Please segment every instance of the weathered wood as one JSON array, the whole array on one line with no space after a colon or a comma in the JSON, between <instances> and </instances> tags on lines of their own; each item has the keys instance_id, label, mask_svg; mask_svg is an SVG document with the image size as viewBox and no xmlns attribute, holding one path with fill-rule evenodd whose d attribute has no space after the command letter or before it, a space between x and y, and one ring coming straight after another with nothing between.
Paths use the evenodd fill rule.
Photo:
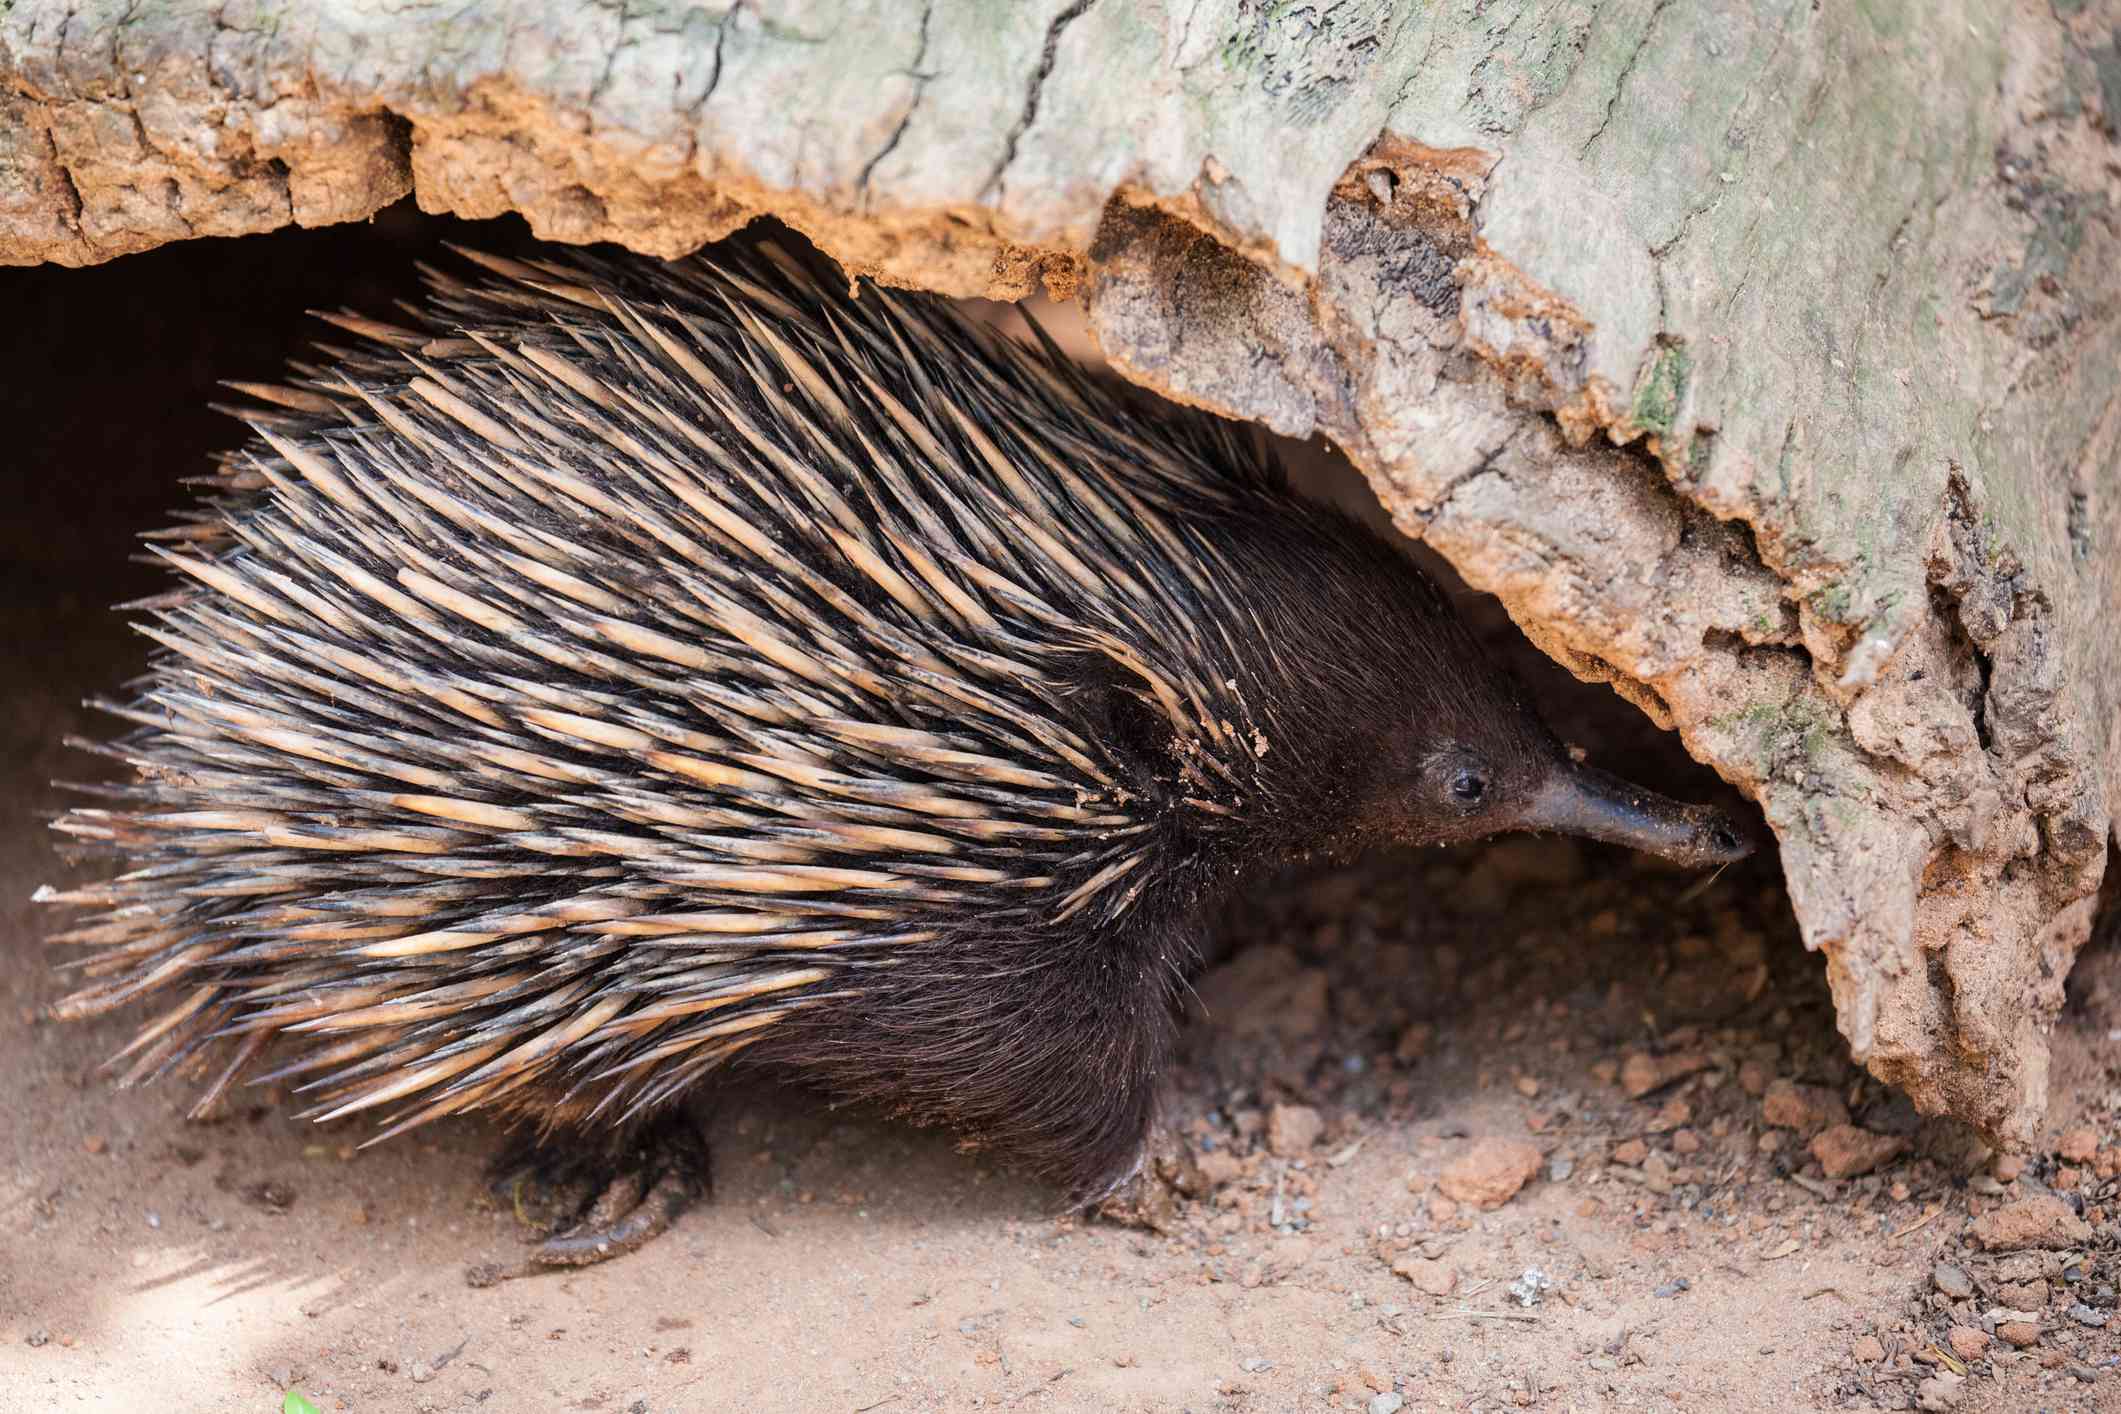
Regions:
<instances>
[{"instance_id":1,"label":"weathered wood","mask_svg":"<svg viewBox=\"0 0 2121 1414\"><path fill-rule=\"evenodd\" d=\"M1079 293L1114 364L1177 398L1342 444L1406 532L1426 539L1579 675L1611 682L1766 807L1809 943L1825 952L1845 1035L1876 1073L2007 1143L2033 1138L2045 1103L2045 1026L2087 927L2121 795L2121 150L2121 0L1814 5L1805 0L1436 3L851 3L404 5L19 0L0 9L0 260L87 263L182 238L360 218L410 190L429 211L524 214L543 236L677 255L771 212L862 273L955 294Z\"/></svg>"}]
</instances>

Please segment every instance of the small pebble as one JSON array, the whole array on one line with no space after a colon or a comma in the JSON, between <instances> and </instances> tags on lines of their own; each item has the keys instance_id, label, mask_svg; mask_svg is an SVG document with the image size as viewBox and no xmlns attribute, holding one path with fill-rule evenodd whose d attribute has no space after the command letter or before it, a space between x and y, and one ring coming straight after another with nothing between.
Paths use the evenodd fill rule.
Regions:
<instances>
[{"instance_id":1,"label":"small pebble","mask_svg":"<svg viewBox=\"0 0 2121 1414\"><path fill-rule=\"evenodd\" d=\"M2035 1323L2027 1321L2011 1321L1999 1324L1996 1329L1997 1336L2015 1347L2024 1348L2031 1346L2038 1342L2040 1335L2039 1327Z\"/></svg>"},{"instance_id":2,"label":"small pebble","mask_svg":"<svg viewBox=\"0 0 2121 1414\"><path fill-rule=\"evenodd\" d=\"M1884 1360L1886 1353L1883 1344L1876 1336L1867 1334L1857 1338L1851 1345L1851 1354L1854 1359L1864 1364L1874 1364Z\"/></svg>"},{"instance_id":3,"label":"small pebble","mask_svg":"<svg viewBox=\"0 0 2121 1414\"><path fill-rule=\"evenodd\" d=\"M1668 1133L1686 1125L1692 1117L1692 1106L1684 1099L1674 1098L1663 1105L1645 1126L1647 1132L1655 1134Z\"/></svg>"},{"instance_id":4,"label":"small pebble","mask_svg":"<svg viewBox=\"0 0 2121 1414\"><path fill-rule=\"evenodd\" d=\"M1940 1263L1933 1268L1932 1279L1937 1291L1951 1300L1965 1300L1973 1296L1973 1285L1965 1272L1955 1265Z\"/></svg>"},{"instance_id":5,"label":"small pebble","mask_svg":"<svg viewBox=\"0 0 2121 1414\"><path fill-rule=\"evenodd\" d=\"M1440 1297L1449 1295L1456 1287L1458 1276L1454 1266L1447 1262L1410 1255L1392 1263L1392 1272L1406 1279L1425 1294Z\"/></svg>"},{"instance_id":6,"label":"small pebble","mask_svg":"<svg viewBox=\"0 0 2121 1414\"><path fill-rule=\"evenodd\" d=\"M423 1360L412 1363L407 1372L410 1379L416 1383L423 1383L431 1381L435 1376L435 1370Z\"/></svg>"},{"instance_id":7,"label":"small pebble","mask_svg":"<svg viewBox=\"0 0 2121 1414\"><path fill-rule=\"evenodd\" d=\"M1066 1319L1070 1326L1080 1329L1086 1326L1086 1319L1080 1316L1071 1316Z\"/></svg>"},{"instance_id":8,"label":"small pebble","mask_svg":"<svg viewBox=\"0 0 2121 1414\"><path fill-rule=\"evenodd\" d=\"M2003 1282L1995 1288L1994 1296L2000 1305L2016 1311L2036 1311L2047 1305L2050 1294L2048 1285L2043 1279L2023 1282Z\"/></svg>"},{"instance_id":9,"label":"small pebble","mask_svg":"<svg viewBox=\"0 0 2121 1414\"><path fill-rule=\"evenodd\" d=\"M1204 1151L1196 1155L1196 1162L1205 1185L1212 1191L1229 1186L1243 1177L1244 1167L1241 1160L1224 1150Z\"/></svg>"},{"instance_id":10,"label":"small pebble","mask_svg":"<svg viewBox=\"0 0 2121 1414\"><path fill-rule=\"evenodd\" d=\"M1764 1123L1773 1127L1797 1130L1807 1136L1849 1121L1848 1111L1838 1095L1823 1087L1798 1085L1786 1079L1777 1079L1768 1085L1763 1095L1761 1109Z\"/></svg>"},{"instance_id":11,"label":"small pebble","mask_svg":"<svg viewBox=\"0 0 2121 1414\"><path fill-rule=\"evenodd\" d=\"M1259 1373L1270 1371L1274 1368L1274 1361L1261 1357L1252 1357L1241 1361L1241 1369L1247 1373Z\"/></svg>"},{"instance_id":12,"label":"small pebble","mask_svg":"<svg viewBox=\"0 0 2121 1414\"><path fill-rule=\"evenodd\" d=\"M1619 1071L1620 1082L1625 1093L1631 1098L1641 1098L1686 1076L1707 1068L1710 1064L1708 1057L1700 1053L1686 1052L1656 1058L1637 1052L1626 1057Z\"/></svg>"},{"instance_id":13,"label":"small pebble","mask_svg":"<svg viewBox=\"0 0 2121 1414\"><path fill-rule=\"evenodd\" d=\"M2079 1165L2088 1163L2095 1157L2098 1146L2097 1132L2088 1127L2076 1127L2065 1133L2058 1144L2056 1154L2066 1162Z\"/></svg>"},{"instance_id":14,"label":"small pebble","mask_svg":"<svg viewBox=\"0 0 2121 1414\"><path fill-rule=\"evenodd\" d=\"M1317 1110L1308 1106L1277 1104L1270 1111L1267 1122L1267 1140L1270 1151L1278 1157L1295 1158L1307 1155L1323 1132L1324 1122Z\"/></svg>"},{"instance_id":15,"label":"small pebble","mask_svg":"<svg viewBox=\"0 0 2121 1414\"><path fill-rule=\"evenodd\" d=\"M1835 1124L1819 1133L1810 1143L1809 1152L1820 1162L1826 1178L1837 1180L1866 1174L1900 1154L1906 1142L1898 1137L1875 1135L1850 1124Z\"/></svg>"},{"instance_id":16,"label":"small pebble","mask_svg":"<svg viewBox=\"0 0 2121 1414\"><path fill-rule=\"evenodd\" d=\"M2108 1314L2097 1310L2083 1303L2076 1303L2069 1308L2068 1313L2071 1319L2086 1327L2101 1328L2107 1325L2109 1318Z\"/></svg>"},{"instance_id":17,"label":"small pebble","mask_svg":"<svg viewBox=\"0 0 2121 1414\"><path fill-rule=\"evenodd\" d=\"M1954 1354L1963 1361L1972 1361L1982 1358L1986 1353L1991 1339L1985 1332L1969 1327L1959 1326L1951 1329L1948 1334L1947 1341Z\"/></svg>"},{"instance_id":18,"label":"small pebble","mask_svg":"<svg viewBox=\"0 0 2121 1414\"><path fill-rule=\"evenodd\" d=\"M1385 1392L1372 1396L1367 1405L1367 1414L1397 1414L1404 1406L1404 1397L1396 1392Z\"/></svg>"},{"instance_id":19,"label":"small pebble","mask_svg":"<svg viewBox=\"0 0 2121 1414\"><path fill-rule=\"evenodd\" d=\"M34 1349L49 1344L50 1336L47 1330L41 1328L30 1331L25 1338L25 1343Z\"/></svg>"},{"instance_id":20,"label":"small pebble","mask_svg":"<svg viewBox=\"0 0 2121 1414\"><path fill-rule=\"evenodd\" d=\"M1691 1282L1686 1278L1680 1276L1659 1286L1654 1290L1653 1295L1658 1298L1674 1298L1690 1289Z\"/></svg>"},{"instance_id":21,"label":"small pebble","mask_svg":"<svg viewBox=\"0 0 2121 1414\"><path fill-rule=\"evenodd\" d=\"M1536 1147L1523 1141L1489 1137L1478 1140L1442 1171L1437 1184L1448 1197L1486 1210L1502 1207L1544 1166L1544 1158Z\"/></svg>"},{"instance_id":22,"label":"small pebble","mask_svg":"<svg viewBox=\"0 0 2121 1414\"><path fill-rule=\"evenodd\" d=\"M1991 1252L2007 1252L2043 1248L2055 1249L2081 1246L2091 1241L2091 1228L2060 1198L2044 1195L2019 1200L1979 1216L1968 1230L1975 1241Z\"/></svg>"}]
</instances>

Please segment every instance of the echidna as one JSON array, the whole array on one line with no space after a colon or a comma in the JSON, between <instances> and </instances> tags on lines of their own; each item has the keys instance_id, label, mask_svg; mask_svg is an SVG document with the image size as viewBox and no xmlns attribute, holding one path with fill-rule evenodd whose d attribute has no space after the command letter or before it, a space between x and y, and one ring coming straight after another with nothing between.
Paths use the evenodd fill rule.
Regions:
<instances>
[{"instance_id":1,"label":"echidna","mask_svg":"<svg viewBox=\"0 0 2121 1414\"><path fill-rule=\"evenodd\" d=\"M294 1083L318 1120L384 1110L387 1135L474 1108L531 1124L541 1154L612 1182L541 1260L578 1263L645 1241L702 1188L705 1153L675 1113L686 1095L741 1060L955 1131L1092 1201L1135 1172L1205 913L1235 882L1292 856L1546 828L1621 842L1696 864L1736 859L1751 847L1734 821L1578 766L1456 618L1444 595L1383 538L1289 491L1266 453L1225 423L1110 391L1061 357L972 326L939 301L846 287L769 248L665 264L574 255L525 263L481 255L476 285L435 274L419 330L339 316L366 344L290 387L252 387L254 442L223 465L213 500L153 541L187 585L141 605L160 654L135 701L99 704L137 727L105 748L137 775L56 827L129 865L116 880L39 897L101 911L57 940L93 948L58 1016L82 1019L150 998L162 1009L123 1052L126 1084L192 1065L208 1074L200 1112L243 1079Z\"/></svg>"}]
</instances>

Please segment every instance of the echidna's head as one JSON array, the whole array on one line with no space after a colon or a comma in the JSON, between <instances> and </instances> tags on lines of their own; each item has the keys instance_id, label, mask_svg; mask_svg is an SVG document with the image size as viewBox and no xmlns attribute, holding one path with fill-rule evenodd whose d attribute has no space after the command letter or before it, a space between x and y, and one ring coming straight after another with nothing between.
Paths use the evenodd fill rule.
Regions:
<instances>
[{"instance_id":1,"label":"echidna's head","mask_svg":"<svg viewBox=\"0 0 2121 1414\"><path fill-rule=\"evenodd\" d=\"M1512 830L1564 833L1620 844L1690 865L1717 865L1747 857L1755 847L1741 824L1719 808L1677 802L1575 760L1527 709L1485 715L1468 714L1415 721L1380 753L1379 770L1370 783L1366 811L1371 828L1400 843L1435 844L1472 840Z\"/></svg>"},{"instance_id":2,"label":"echidna's head","mask_svg":"<svg viewBox=\"0 0 2121 1414\"><path fill-rule=\"evenodd\" d=\"M1440 590L1394 551L1360 534L1340 540L1338 557L1285 572L1275 587L1301 610L1288 614L1287 636L1304 645L1303 660L1280 671L1281 698L1297 702L1310 738L1323 745L1281 769L1312 777L1314 786L1290 794L1328 803L1319 811L1340 816L1336 838L1346 843L1450 844L1516 831L1563 833L1615 843L1697 867L1744 859L1755 848L1750 831L1723 809L1673 800L1585 764L1556 738L1516 679L1487 656Z\"/></svg>"}]
</instances>

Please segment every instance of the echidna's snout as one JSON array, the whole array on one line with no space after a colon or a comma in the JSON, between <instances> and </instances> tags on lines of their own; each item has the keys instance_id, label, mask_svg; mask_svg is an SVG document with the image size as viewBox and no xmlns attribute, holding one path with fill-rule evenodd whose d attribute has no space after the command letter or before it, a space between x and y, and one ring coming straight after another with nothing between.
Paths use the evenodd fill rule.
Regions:
<instances>
[{"instance_id":1,"label":"echidna's snout","mask_svg":"<svg viewBox=\"0 0 2121 1414\"><path fill-rule=\"evenodd\" d=\"M1714 807L1677 802L1595 768L1564 762L1531 797L1519 828L1560 832L1627 846L1687 865L1704 866L1726 864L1748 857L1756 847L1750 831L1730 814Z\"/></svg>"}]
</instances>

